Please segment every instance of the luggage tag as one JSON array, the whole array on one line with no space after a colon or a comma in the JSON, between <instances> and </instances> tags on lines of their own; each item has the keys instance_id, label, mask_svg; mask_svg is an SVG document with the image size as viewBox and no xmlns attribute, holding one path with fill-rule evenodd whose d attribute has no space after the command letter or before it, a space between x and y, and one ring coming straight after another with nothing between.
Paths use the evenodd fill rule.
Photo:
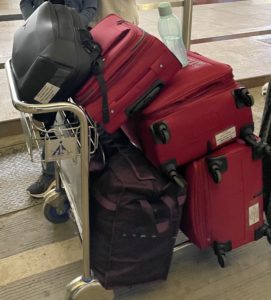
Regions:
<instances>
[{"instance_id":1,"label":"luggage tag","mask_svg":"<svg viewBox=\"0 0 271 300\"><path fill-rule=\"evenodd\" d=\"M60 88L48 82L47 82L35 97L34 100L35 100L40 103L45 104L49 103L57 93L60 89Z\"/></svg>"}]
</instances>

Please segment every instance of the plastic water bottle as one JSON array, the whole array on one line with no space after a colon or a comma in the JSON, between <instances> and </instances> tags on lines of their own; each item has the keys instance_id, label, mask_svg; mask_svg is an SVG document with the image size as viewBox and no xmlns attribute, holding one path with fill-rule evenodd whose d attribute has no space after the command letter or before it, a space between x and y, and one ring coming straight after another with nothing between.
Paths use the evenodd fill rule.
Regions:
<instances>
[{"instance_id":1,"label":"plastic water bottle","mask_svg":"<svg viewBox=\"0 0 271 300\"><path fill-rule=\"evenodd\" d=\"M178 59L181 63L183 67L187 66L188 64L187 52L183 42L182 36L181 27L179 20L172 12L171 6L169 2L161 2L158 8L160 17L158 23L158 30L161 37L166 46L167 46Z\"/></svg>"}]
</instances>

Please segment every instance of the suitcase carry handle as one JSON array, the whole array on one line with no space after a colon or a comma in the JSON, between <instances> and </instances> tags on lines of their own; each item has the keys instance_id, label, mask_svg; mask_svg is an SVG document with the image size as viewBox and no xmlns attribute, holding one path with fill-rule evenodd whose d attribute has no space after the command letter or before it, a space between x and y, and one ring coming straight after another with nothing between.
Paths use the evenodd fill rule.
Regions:
<instances>
[{"instance_id":1,"label":"suitcase carry handle","mask_svg":"<svg viewBox=\"0 0 271 300\"><path fill-rule=\"evenodd\" d=\"M126 109L126 114L128 118L129 118L136 113L136 112L141 111L149 105L154 99L158 94L164 85L163 82L159 81L156 81L151 87L144 95L131 106Z\"/></svg>"}]
</instances>

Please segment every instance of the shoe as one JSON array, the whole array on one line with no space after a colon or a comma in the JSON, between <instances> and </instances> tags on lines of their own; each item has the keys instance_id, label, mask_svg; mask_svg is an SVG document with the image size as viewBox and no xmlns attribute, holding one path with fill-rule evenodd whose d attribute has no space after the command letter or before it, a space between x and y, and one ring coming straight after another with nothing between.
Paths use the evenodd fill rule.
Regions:
<instances>
[{"instance_id":1,"label":"shoe","mask_svg":"<svg viewBox=\"0 0 271 300\"><path fill-rule=\"evenodd\" d=\"M43 198L50 190L54 188L56 184L55 181L54 176L46 175L47 174L42 174L36 182L32 184L27 188L27 193L28 191L29 195L35 198Z\"/></svg>"}]
</instances>

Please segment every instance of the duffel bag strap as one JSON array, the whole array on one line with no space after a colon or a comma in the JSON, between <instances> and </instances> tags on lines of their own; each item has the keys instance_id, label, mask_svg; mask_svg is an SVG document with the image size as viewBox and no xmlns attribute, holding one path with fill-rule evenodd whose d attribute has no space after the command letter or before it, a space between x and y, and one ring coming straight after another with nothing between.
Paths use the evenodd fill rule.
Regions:
<instances>
[{"instance_id":1,"label":"duffel bag strap","mask_svg":"<svg viewBox=\"0 0 271 300\"><path fill-rule=\"evenodd\" d=\"M155 218L153 208L151 204L146 200L139 200L139 202L141 206L145 213L147 213L150 218L155 226L158 233L164 233L169 230L171 226L170 224L176 220L180 215L181 208L185 201L186 197L185 193L184 195L180 195L176 198L176 202L171 196L164 194L160 199L165 205L168 208L169 212L169 220L162 222L158 222Z\"/></svg>"},{"instance_id":2,"label":"duffel bag strap","mask_svg":"<svg viewBox=\"0 0 271 300\"><path fill-rule=\"evenodd\" d=\"M144 211L149 217L154 225L155 225L156 231L161 234L167 232L170 228L170 222L172 218L173 213L171 211L170 215L170 219L166 221L162 222L158 222L155 218L153 208L150 203L146 200L139 200L139 202L141 206Z\"/></svg>"}]
</instances>

